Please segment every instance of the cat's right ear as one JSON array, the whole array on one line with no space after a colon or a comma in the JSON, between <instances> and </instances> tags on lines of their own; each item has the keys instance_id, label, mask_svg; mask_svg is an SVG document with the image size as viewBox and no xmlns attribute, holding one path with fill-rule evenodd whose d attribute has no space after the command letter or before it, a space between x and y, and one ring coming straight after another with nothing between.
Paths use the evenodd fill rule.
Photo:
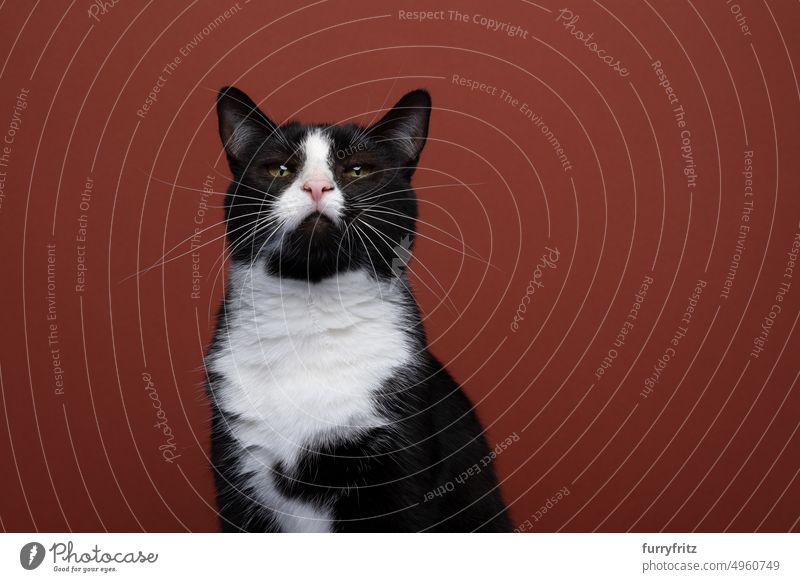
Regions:
<instances>
[{"instance_id":1,"label":"cat's right ear","mask_svg":"<svg viewBox=\"0 0 800 582\"><path fill-rule=\"evenodd\" d=\"M259 145L269 138L276 131L276 126L244 92L234 87L223 87L219 92L217 99L217 110L220 136L227 155L230 162L247 163Z\"/></svg>"}]
</instances>

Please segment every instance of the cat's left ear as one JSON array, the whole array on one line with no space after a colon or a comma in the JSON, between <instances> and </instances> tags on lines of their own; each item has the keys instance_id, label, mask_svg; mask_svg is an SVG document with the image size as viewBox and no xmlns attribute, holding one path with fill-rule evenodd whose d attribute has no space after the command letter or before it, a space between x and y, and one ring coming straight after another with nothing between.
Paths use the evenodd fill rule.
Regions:
<instances>
[{"instance_id":1,"label":"cat's left ear","mask_svg":"<svg viewBox=\"0 0 800 582\"><path fill-rule=\"evenodd\" d=\"M370 133L378 137L379 141L387 142L403 154L410 165L415 165L418 160L426 140L431 109L431 98L428 92L422 89L418 89L407 94L399 100L395 106L380 120L370 128Z\"/></svg>"}]
</instances>

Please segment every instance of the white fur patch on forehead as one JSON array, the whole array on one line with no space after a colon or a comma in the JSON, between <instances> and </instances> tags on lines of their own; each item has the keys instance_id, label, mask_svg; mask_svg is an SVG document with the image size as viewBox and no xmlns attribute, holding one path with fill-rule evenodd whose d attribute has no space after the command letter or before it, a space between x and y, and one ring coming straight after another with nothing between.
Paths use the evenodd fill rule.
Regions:
<instances>
[{"instance_id":1,"label":"white fur patch on forehead","mask_svg":"<svg viewBox=\"0 0 800 582\"><path fill-rule=\"evenodd\" d=\"M332 158L332 154L331 150L332 144L330 139L321 129L315 129L307 135L301 147L304 155L304 162L302 172L304 179L319 178L332 179L333 175L330 166Z\"/></svg>"}]
</instances>

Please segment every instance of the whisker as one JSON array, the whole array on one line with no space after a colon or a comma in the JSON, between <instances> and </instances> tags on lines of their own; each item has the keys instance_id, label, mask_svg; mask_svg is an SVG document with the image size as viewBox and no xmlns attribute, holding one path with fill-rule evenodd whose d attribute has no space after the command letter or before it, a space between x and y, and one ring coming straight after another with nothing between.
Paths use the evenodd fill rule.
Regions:
<instances>
[{"instance_id":1,"label":"whisker","mask_svg":"<svg viewBox=\"0 0 800 582\"><path fill-rule=\"evenodd\" d=\"M282 243L283 239L287 233L281 229L276 229L270 235L264 243L263 247L268 242L270 238L276 234L282 231L281 238L281 244L278 245L278 252L282 254L283 245ZM241 302L242 293L245 291L246 286L242 285L239 296L239 301ZM252 277L252 263L251 268L248 272L248 277ZM215 282L219 275L222 271L222 264L221 264L218 275L215 278ZM257 257L261 250L261 248L258 254L254 255ZM281 264L279 260L279 265Z\"/></svg>"},{"instance_id":2,"label":"whisker","mask_svg":"<svg viewBox=\"0 0 800 582\"><path fill-rule=\"evenodd\" d=\"M378 275L377 270L365 242L361 232L357 225L353 222L351 224L362 243L366 255L372 267L373 273L377 281L381 278ZM383 295L382 291L380 287L378 287L380 297L383 302ZM378 250L376 246L376 251ZM381 254L378 252L379 256Z\"/></svg>"},{"instance_id":3,"label":"whisker","mask_svg":"<svg viewBox=\"0 0 800 582\"><path fill-rule=\"evenodd\" d=\"M440 296L420 278L420 282L442 303L449 303L448 307L455 313L457 313L457 309L455 305L449 297L447 291L438 282L435 276L425 265L422 261L415 257L415 258L419 263L437 283L444 294L444 297ZM394 243L386 236L371 225L362 221L361 224L368 227L376 233L387 245L390 249L394 250ZM406 285L406 289L411 293L411 291ZM387 262L387 266L391 267Z\"/></svg>"},{"instance_id":4,"label":"whisker","mask_svg":"<svg viewBox=\"0 0 800 582\"><path fill-rule=\"evenodd\" d=\"M131 278L142 275L169 262L171 262L194 252L198 249L211 244L231 234L246 228L253 228L251 223L245 224L230 230L226 229L222 234L204 242L189 250L173 257L167 258L172 252L191 240L195 237L221 225L225 226L225 220L215 223L195 233L184 239L174 246L168 251L154 264L124 278L120 282L124 282ZM240 216L243 218L260 215L262 211L257 211ZM274 219L270 219L265 222L269 222Z\"/></svg>"},{"instance_id":5,"label":"whisker","mask_svg":"<svg viewBox=\"0 0 800 582\"><path fill-rule=\"evenodd\" d=\"M240 243L239 246L235 245L225 249L218 259L214 262L209 270L211 277L213 274L212 286L216 285L218 279L222 275L226 260L233 256L233 253L249 241L244 241L244 243ZM281 231L282 221L277 227L267 238L263 243L262 248L265 246L274 235ZM254 232L252 240L254 240L257 233ZM281 239L285 234L283 232ZM217 264L219 264L219 268L217 268ZM241 301L241 294L239 298ZM261 250L259 250L260 255Z\"/></svg>"},{"instance_id":6,"label":"whisker","mask_svg":"<svg viewBox=\"0 0 800 582\"><path fill-rule=\"evenodd\" d=\"M285 219L273 218L258 224L257 224L250 235L245 237L231 245L229 245L220 258L212 264L211 271L213 272L216 267L217 263L220 263L220 270L224 266L224 262L227 258L232 257L234 253L243 248L248 244L254 245L256 238L270 227L274 227L273 231L262 244L262 248L268 243L272 236L279 231L285 222ZM250 249L254 261L257 256L252 253L254 246Z\"/></svg>"},{"instance_id":7,"label":"whisker","mask_svg":"<svg viewBox=\"0 0 800 582\"><path fill-rule=\"evenodd\" d=\"M262 201L263 197L248 196L237 193L230 194L227 192L213 191L185 186L177 183L173 183L163 180L152 175L149 175L149 178L155 181L172 187L177 189L216 195L217 196L233 196L237 198L260 201ZM267 196L272 196L269 192L265 192L253 187L231 179L231 183L245 186Z\"/></svg>"},{"instance_id":8,"label":"whisker","mask_svg":"<svg viewBox=\"0 0 800 582\"><path fill-rule=\"evenodd\" d=\"M418 232L415 229L406 227L393 222L371 214L371 212L377 211L373 208L367 208L359 214L362 216L367 216L408 232L414 233L421 238L431 241L443 247L456 252L472 259L483 263L488 266L502 273L501 269L478 255L473 255L462 250L448 245L439 240ZM441 231L462 243L465 248L469 248L463 241L445 231ZM387 213L402 217L403 215L399 213L393 213L387 212ZM428 225L429 223L419 220L417 222Z\"/></svg>"},{"instance_id":9,"label":"whisker","mask_svg":"<svg viewBox=\"0 0 800 582\"><path fill-rule=\"evenodd\" d=\"M385 192L381 192L367 197L358 195L353 196L355 202L362 203L384 196L406 192L425 190L448 187L456 187L460 186L469 187L484 185L484 183L451 183L447 184L439 184L407 188Z\"/></svg>"}]
</instances>

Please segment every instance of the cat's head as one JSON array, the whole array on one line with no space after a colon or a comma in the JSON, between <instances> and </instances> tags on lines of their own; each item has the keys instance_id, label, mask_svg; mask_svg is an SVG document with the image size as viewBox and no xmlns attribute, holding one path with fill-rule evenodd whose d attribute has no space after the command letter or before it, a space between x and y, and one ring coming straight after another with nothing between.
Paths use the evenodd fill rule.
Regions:
<instances>
[{"instance_id":1,"label":"cat's head","mask_svg":"<svg viewBox=\"0 0 800 582\"><path fill-rule=\"evenodd\" d=\"M426 139L431 105L429 94L422 89L408 93L378 121L369 126L289 123L277 125L245 93L231 86L220 90L217 102L220 133L233 178L226 197L225 212L228 242L232 260L251 263L281 277L315 281L349 270L364 269L378 277L387 278L399 276L404 270L413 243L417 212L416 198L410 183Z\"/></svg>"}]
</instances>

